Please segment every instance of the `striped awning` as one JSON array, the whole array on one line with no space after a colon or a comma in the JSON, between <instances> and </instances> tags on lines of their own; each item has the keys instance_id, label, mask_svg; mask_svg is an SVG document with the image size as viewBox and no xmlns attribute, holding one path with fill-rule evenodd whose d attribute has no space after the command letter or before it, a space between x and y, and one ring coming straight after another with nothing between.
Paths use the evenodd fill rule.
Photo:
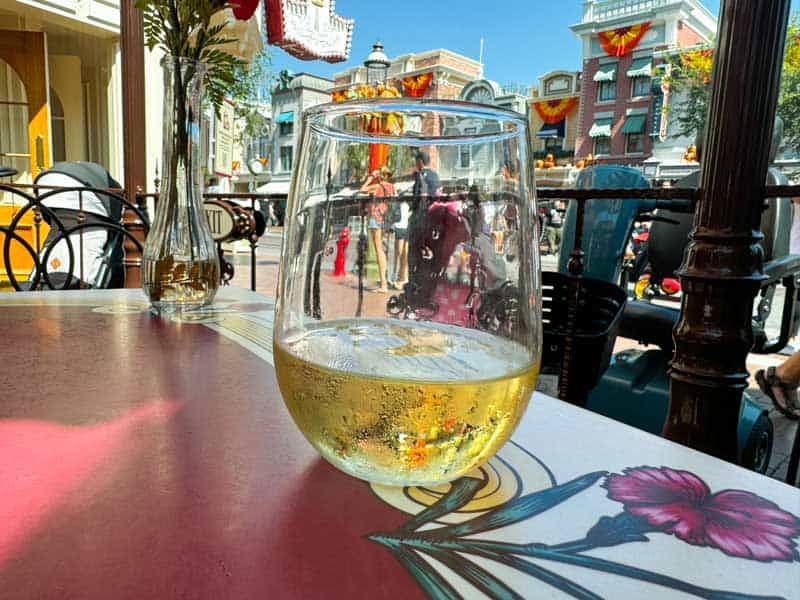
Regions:
<instances>
[{"instance_id":1,"label":"striped awning","mask_svg":"<svg viewBox=\"0 0 800 600\"><path fill-rule=\"evenodd\" d=\"M294 121L294 111L284 111L286 112L281 112L275 120L275 123L278 124L286 123Z\"/></svg>"},{"instance_id":2,"label":"striped awning","mask_svg":"<svg viewBox=\"0 0 800 600\"><path fill-rule=\"evenodd\" d=\"M644 57L640 58L634 59L630 67L626 73L629 78L644 77L652 77L652 57Z\"/></svg>"},{"instance_id":3,"label":"striped awning","mask_svg":"<svg viewBox=\"0 0 800 600\"><path fill-rule=\"evenodd\" d=\"M625 120L620 132L623 134L634 134L643 133L645 129L646 115L642 114L635 115L628 115Z\"/></svg>"},{"instance_id":4,"label":"striped awning","mask_svg":"<svg viewBox=\"0 0 800 600\"><path fill-rule=\"evenodd\" d=\"M561 138L565 137L565 120L563 119L555 124L543 124L541 128L537 131L536 136L541 139L548 138Z\"/></svg>"},{"instance_id":5,"label":"striped awning","mask_svg":"<svg viewBox=\"0 0 800 600\"><path fill-rule=\"evenodd\" d=\"M611 137L612 124L613 120L609 117L604 119L599 119L595 120L589 132L589 136L593 138L602 137Z\"/></svg>"},{"instance_id":6,"label":"striped awning","mask_svg":"<svg viewBox=\"0 0 800 600\"><path fill-rule=\"evenodd\" d=\"M616 81L617 65L616 61L615 63L612 63L599 66L597 71L593 77L593 81L597 82L601 82Z\"/></svg>"}]
</instances>

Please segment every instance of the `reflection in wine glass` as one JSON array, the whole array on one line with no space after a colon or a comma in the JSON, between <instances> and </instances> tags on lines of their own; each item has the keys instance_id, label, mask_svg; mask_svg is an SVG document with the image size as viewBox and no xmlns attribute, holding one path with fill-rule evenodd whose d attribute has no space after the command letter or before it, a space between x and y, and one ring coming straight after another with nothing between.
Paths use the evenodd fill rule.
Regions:
<instances>
[{"instance_id":1,"label":"reflection in wine glass","mask_svg":"<svg viewBox=\"0 0 800 600\"><path fill-rule=\"evenodd\" d=\"M275 362L283 398L299 428L326 459L344 471L367 480L395 485L433 484L454 479L488 460L511 435L526 407L537 377L541 350L538 253L534 242L534 186L527 164L529 156L525 120L520 114L465 103L397 100L376 100L318 107L304 116L297 171L294 176L281 267L274 339ZM387 295L367 293L372 289L385 290L396 241L395 220L382 217L405 203L408 217L403 219L408 281ZM348 245L344 277L334 277L333 250L344 226L357 243ZM377 172L393 172L392 187L367 184ZM403 125L412 122L422 126L411 131ZM497 242L500 221L502 242Z\"/></svg>"}]
</instances>

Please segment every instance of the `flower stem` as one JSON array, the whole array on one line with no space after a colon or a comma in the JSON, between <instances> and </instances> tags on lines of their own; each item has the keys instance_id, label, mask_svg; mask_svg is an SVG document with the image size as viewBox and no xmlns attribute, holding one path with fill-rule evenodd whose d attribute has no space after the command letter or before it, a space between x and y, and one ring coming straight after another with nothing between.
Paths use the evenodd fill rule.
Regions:
<instances>
[{"instance_id":1,"label":"flower stem","mask_svg":"<svg viewBox=\"0 0 800 600\"><path fill-rule=\"evenodd\" d=\"M476 555L505 564L543 580L563 590L562 577L547 570L532 572L536 568L534 564L509 555L521 555L539 559L555 561L621 576L646 582L711 600L781 600L781 597L756 595L700 587L679 579L632 566L591 556L576 554L542 544L523 544L463 539L431 539L419 537L396 537L390 534L383 534L379 542L388 546L397 543L425 552L431 548ZM592 593L576 585L573 590L575 597L590 598ZM577 547L577 543L570 543ZM550 578L554 574L556 579Z\"/></svg>"},{"instance_id":2,"label":"flower stem","mask_svg":"<svg viewBox=\"0 0 800 600\"><path fill-rule=\"evenodd\" d=\"M643 581L688 593L703 598L714 600L779 600L779 597L744 594L719 590L714 590L694 585L679 579L623 564L591 556L571 554L545 545L533 544L524 545L503 543L487 542L476 540L463 540L459 542L461 551L469 553L473 551L508 552L575 565Z\"/></svg>"},{"instance_id":3,"label":"flower stem","mask_svg":"<svg viewBox=\"0 0 800 600\"><path fill-rule=\"evenodd\" d=\"M594 546L590 544L584 539L561 543L553 546L549 546L550 550L566 553L578 553L593 549Z\"/></svg>"}]
</instances>

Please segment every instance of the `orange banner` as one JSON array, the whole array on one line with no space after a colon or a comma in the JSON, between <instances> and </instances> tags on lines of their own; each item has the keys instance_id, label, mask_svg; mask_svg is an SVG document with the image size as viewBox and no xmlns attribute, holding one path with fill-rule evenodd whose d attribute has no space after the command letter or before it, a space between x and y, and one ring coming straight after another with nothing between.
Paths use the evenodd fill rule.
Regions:
<instances>
[{"instance_id":1,"label":"orange banner","mask_svg":"<svg viewBox=\"0 0 800 600\"><path fill-rule=\"evenodd\" d=\"M385 165L388 158L389 145L385 144L369 144L369 172L371 173L375 170ZM372 115L366 128L369 133L386 133L386 127L383 119L378 115Z\"/></svg>"},{"instance_id":2,"label":"orange banner","mask_svg":"<svg viewBox=\"0 0 800 600\"><path fill-rule=\"evenodd\" d=\"M545 124L552 124L557 123L564 119L568 113L576 107L578 103L578 97L571 97L558 100L548 100L533 103L534 108Z\"/></svg>"},{"instance_id":3,"label":"orange banner","mask_svg":"<svg viewBox=\"0 0 800 600\"><path fill-rule=\"evenodd\" d=\"M603 49L608 55L613 56L621 57L633 50L638 44L650 27L651 22L645 22L600 33L598 35L600 43Z\"/></svg>"},{"instance_id":4,"label":"orange banner","mask_svg":"<svg viewBox=\"0 0 800 600\"><path fill-rule=\"evenodd\" d=\"M411 97L423 97L432 80L432 73L428 72L420 75L406 77L402 79L402 84L404 95Z\"/></svg>"}]
</instances>

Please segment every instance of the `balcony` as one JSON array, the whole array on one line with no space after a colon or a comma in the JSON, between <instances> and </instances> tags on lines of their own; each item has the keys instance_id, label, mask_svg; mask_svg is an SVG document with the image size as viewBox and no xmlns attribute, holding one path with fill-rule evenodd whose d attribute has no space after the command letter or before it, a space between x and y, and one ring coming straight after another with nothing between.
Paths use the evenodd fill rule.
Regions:
<instances>
[{"instance_id":1,"label":"balcony","mask_svg":"<svg viewBox=\"0 0 800 600\"><path fill-rule=\"evenodd\" d=\"M675 4L677 0L597 0L592 2L585 2L582 23L622 19L642 13L650 12L671 4Z\"/></svg>"},{"instance_id":2,"label":"balcony","mask_svg":"<svg viewBox=\"0 0 800 600\"><path fill-rule=\"evenodd\" d=\"M120 25L120 0L16 0L20 4L70 19L66 24L69 28L79 23L87 24L112 33L119 33Z\"/></svg>"}]
</instances>

